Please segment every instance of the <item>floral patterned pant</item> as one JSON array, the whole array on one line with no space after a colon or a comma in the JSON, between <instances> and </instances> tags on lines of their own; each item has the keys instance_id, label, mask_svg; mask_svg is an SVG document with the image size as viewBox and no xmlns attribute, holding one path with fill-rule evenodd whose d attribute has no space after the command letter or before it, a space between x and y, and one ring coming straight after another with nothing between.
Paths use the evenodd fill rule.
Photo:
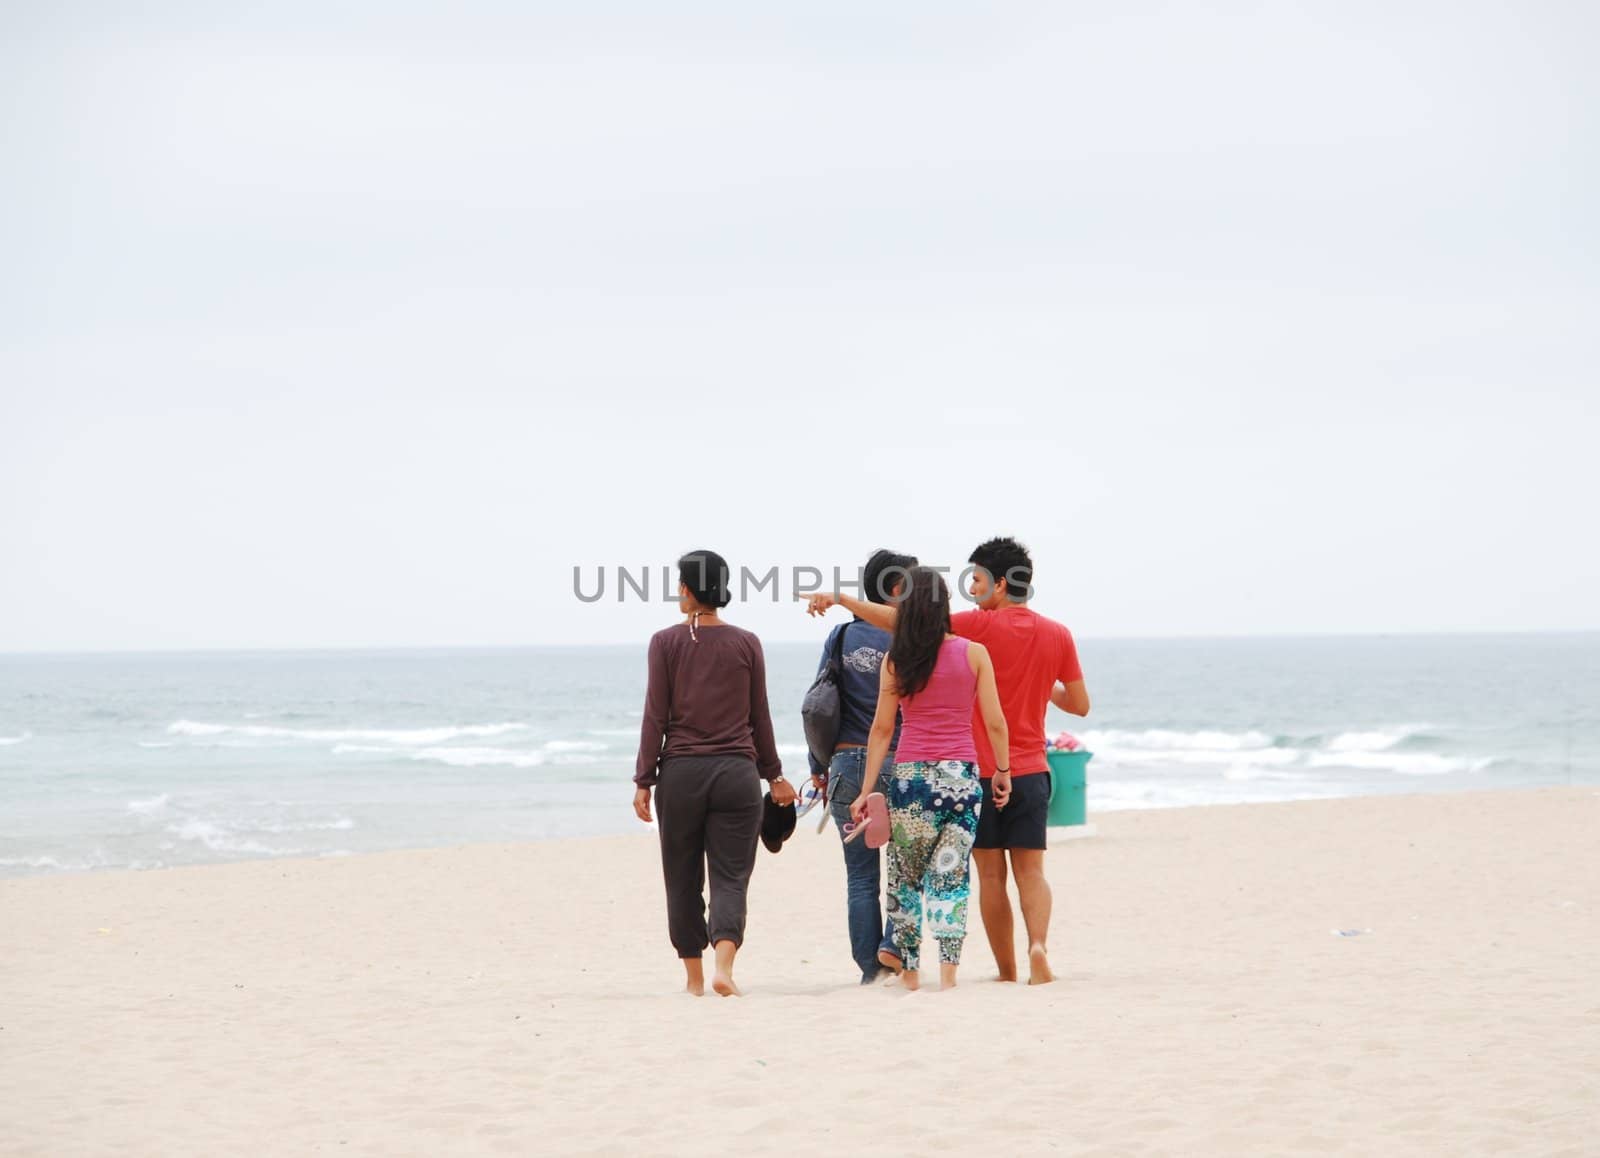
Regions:
<instances>
[{"instance_id":1,"label":"floral patterned pant","mask_svg":"<svg viewBox=\"0 0 1600 1158\"><path fill-rule=\"evenodd\" d=\"M976 763L950 760L895 763L886 789L892 836L888 848L888 906L894 941L908 970L919 967L923 917L938 946L941 963L958 964L965 935L970 889L970 856L977 828L982 792Z\"/></svg>"}]
</instances>

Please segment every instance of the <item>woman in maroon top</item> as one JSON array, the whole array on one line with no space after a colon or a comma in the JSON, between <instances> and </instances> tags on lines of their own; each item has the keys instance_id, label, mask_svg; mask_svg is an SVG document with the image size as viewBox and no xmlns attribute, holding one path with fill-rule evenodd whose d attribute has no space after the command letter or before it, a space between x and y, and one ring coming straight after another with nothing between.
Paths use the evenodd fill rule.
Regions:
<instances>
[{"instance_id":1,"label":"woman in maroon top","mask_svg":"<svg viewBox=\"0 0 1600 1158\"><path fill-rule=\"evenodd\" d=\"M714 551L694 551L679 559L679 606L686 620L653 635L648 649L649 675L636 770L635 813L648 824L654 792L667 897L669 937L685 967L688 992L698 996L705 992L701 955L709 943L716 953L712 989L723 997L741 994L732 977L734 959L743 939L748 881L754 866L762 816L761 779L769 780L775 804L792 804L796 792L783 776L773 737L761 644L755 634L722 621L719 611L730 602L728 564ZM702 891L710 870L710 921Z\"/></svg>"}]
</instances>

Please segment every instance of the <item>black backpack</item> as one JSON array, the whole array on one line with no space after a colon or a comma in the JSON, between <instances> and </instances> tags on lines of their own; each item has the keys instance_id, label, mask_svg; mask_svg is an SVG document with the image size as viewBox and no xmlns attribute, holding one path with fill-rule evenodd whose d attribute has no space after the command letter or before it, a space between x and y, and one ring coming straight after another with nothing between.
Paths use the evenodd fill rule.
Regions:
<instances>
[{"instance_id":1,"label":"black backpack","mask_svg":"<svg viewBox=\"0 0 1600 1158\"><path fill-rule=\"evenodd\" d=\"M842 654L844 636L849 624L839 626L828 661L805 695L801 708L804 731L808 748L813 759L824 768L830 764L841 723L841 704Z\"/></svg>"}]
</instances>

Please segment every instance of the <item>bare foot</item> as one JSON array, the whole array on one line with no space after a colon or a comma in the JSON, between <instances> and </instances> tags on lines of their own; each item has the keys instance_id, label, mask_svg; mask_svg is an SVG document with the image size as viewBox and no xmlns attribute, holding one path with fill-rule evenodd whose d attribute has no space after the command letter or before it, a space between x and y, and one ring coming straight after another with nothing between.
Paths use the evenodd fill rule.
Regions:
<instances>
[{"instance_id":1,"label":"bare foot","mask_svg":"<svg viewBox=\"0 0 1600 1158\"><path fill-rule=\"evenodd\" d=\"M886 950L880 949L877 954L877 961L884 967L896 974L902 973L903 968L903 961L899 956Z\"/></svg>"},{"instance_id":2,"label":"bare foot","mask_svg":"<svg viewBox=\"0 0 1600 1158\"><path fill-rule=\"evenodd\" d=\"M1046 949L1042 944L1036 943L1029 948L1030 985L1039 985L1051 983L1055 978L1049 964Z\"/></svg>"},{"instance_id":3,"label":"bare foot","mask_svg":"<svg viewBox=\"0 0 1600 1158\"><path fill-rule=\"evenodd\" d=\"M704 995L704 984L690 981L686 984L684 992L690 996L699 997Z\"/></svg>"},{"instance_id":4,"label":"bare foot","mask_svg":"<svg viewBox=\"0 0 1600 1158\"><path fill-rule=\"evenodd\" d=\"M712 990L721 997L742 996L742 992L732 980L732 970L739 945L729 939L724 939L715 943L713 947L715 952L715 965L712 983Z\"/></svg>"},{"instance_id":5,"label":"bare foot","mask_svg":"<svg viewBox=\"0 0 1600 1158\"><path fill-rule=\"evenodd\" d=\"M685 992L693 996L703 996L704 988L703 964L699 958L684 958L683 963L686 974L686 981Z\"/></svg>"},{"instance_id":6,"label":"bare foot","mask_svg":"<svg viewBox=\"0 0 1600 1158\"><path fill-rule=\"evenodd\" d=\"M920 975L918 971L914 970L903 970L899 976L900 982L908 991L917 991L920 987Z\"/></svg>"},{"instance_id":7,"label":"bare foot","mask_svg":"<svg viewBox=\"0 0 1600 1158\"><path fill-rule=\"evenodd\" d=\"M957 984L957 966L955 965L941 962L940 971L941 983L940 990L947 990L955 988Z\"/></svg>"}]
</instances>

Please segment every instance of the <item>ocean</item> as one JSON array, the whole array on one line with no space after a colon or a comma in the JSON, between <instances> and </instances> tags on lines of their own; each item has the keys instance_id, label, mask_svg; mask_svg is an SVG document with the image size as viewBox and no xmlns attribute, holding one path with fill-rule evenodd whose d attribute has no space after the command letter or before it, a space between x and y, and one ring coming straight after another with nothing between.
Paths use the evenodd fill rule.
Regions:
<instances>
[{"instance_id":1,"label":"ocean","mask_svg":"<svg viewBox=\"0 0 1600 1158\"><path fill-rule=\"evenodd\" d=\"M169 866L267 857L338 856L387 849L643 831L631 811L631 783L645 668L643 642L632 647L0 657L0 876ZM1071 730L1090 750L1088 808L1095 811L1600 782L1600 634L1181 640L1079 640L1094 709L1086 721L1051 712L1050 731ZM769 691L781 753L794 779L806 773L798 706L821 656L819 644L768 644Z\"/></svg>"}]
</instances>

